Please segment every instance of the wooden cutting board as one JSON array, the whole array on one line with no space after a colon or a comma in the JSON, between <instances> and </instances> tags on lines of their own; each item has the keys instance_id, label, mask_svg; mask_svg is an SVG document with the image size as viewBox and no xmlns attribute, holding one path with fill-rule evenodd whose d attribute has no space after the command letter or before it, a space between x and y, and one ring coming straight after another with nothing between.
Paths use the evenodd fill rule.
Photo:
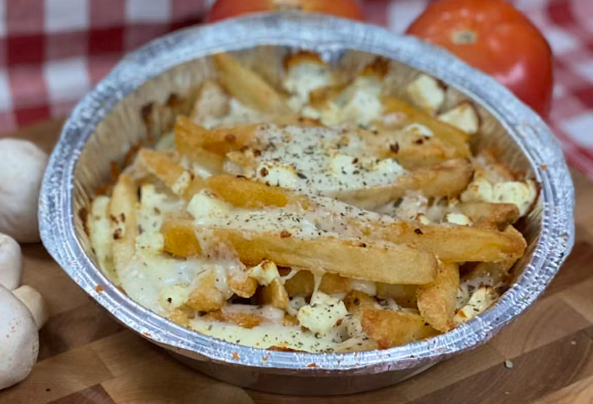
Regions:
<instances>
[{"instance_id":1,"label":"wooden cutting board","mask_svg":"<svg viewBox=\"0 0 593 404\"><path fill-rule=\"evenodd\" d=\"M24 382L0 393L0 404L52 403L67 404L94 403L98 404L199 403L337 403L341 404L382 403L446 404L501 403L593 403L593 208L593 185L581 175L575 172L573 176L577 192L577 240L573 253L545 294L518 320L487 345L445 362L410 380L390 388L347 397L316 397L307 398L280 396L246 390L217 381L192 370L174 360L163 351L116 323L77 286L49 256L41 245L23 245L25 260L24 283L37 288L47 300L52 316L40 333L40 349L39 360L32 373ZM48 151L53 146L62 123L53 120L19 132L15 136L32 140Z\"/></svg>"}]
</instances>

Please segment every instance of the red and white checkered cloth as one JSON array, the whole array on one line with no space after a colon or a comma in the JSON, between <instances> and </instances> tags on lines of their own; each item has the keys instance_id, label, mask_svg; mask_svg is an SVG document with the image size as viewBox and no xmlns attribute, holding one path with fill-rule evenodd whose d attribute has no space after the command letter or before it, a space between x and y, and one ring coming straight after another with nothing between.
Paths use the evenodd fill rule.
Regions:
<instances>
[{"instance_id":1,"label":"red and white checkered cloth","mask_svg":"<svg viewBox=\"0 0 593 404\"><path fill-rule=\"evenodd\" d=\"M126 52L134 49L154 38L181 27L197 23L212 0L0 0L0 134L7 134L19 127L39 120L67 115L78 100L103 77ZM556 55L554 101L549 122L561 143L568 160L593 179L593 0L509 0L526 14L546 35ZM370 22L385 26L402 33L432 0L363 0L363 6Z\"/></svg>"}]
</instances>

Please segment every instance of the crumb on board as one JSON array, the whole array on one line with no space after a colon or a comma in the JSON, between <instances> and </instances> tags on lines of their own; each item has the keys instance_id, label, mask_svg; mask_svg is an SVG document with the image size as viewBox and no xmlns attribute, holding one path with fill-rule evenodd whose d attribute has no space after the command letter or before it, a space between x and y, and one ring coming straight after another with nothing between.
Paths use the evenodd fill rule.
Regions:
<instances>
[{"instance_id":1,"label":"crumb on board","mask_svg":"<svg viewBox=\"0 0 593 404\"><path fill-rule=\"evenodd\" d=\"M504 364L505 368L510 369L514 368L513 367L513 362L509 360L505 360Z\"/></svg>"}]
</instances>

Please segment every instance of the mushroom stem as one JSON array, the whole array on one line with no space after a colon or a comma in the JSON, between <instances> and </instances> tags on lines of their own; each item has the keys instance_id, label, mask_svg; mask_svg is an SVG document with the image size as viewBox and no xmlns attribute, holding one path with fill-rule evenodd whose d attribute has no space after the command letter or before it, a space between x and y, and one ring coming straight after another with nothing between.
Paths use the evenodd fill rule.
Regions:
<instances>
[{"instance_id":1,"label":"mushroom stem","mask_svg":"<svg viewBox=\"0 0 593 404\"><path fill-rule=\"evenodd\" d=\"M34 318L37 329L41 329L47 321L49 317L49 313L42 295L36 290L30 286L26 285L25 284L12 292L14 296L18 298L29 310Z\"/></svg>"},{"instance_id":2,"label":"mushroom stem","mask_svg":"<svg viewBox=\"0 0 593 404\"><path fill-rule=\"evenodd\" d=\"M20 246L12 237L0 233L0 284L9 290L14 290L19 286L22 273L22 259Z\"/></svg>"}]
</instances>

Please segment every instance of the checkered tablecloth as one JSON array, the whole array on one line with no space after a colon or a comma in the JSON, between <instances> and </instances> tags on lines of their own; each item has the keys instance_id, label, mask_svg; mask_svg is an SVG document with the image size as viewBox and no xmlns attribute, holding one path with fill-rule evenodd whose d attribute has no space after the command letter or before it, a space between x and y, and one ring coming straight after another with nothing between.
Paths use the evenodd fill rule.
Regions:
<instances>
[{"instance_id":1,"label":"checkered tablecloth","mask_svg":"<svg viewBox=\"0 0 593 404\"><path fill-rule=\"evenodd\" d=\"M0 0L0 135L5 135L19 127L39 120L67 115L78 100L103 77L125 53L154 38L181 27L197 23L212 1L208 0ZM561 142L568 160L593 179L593 0L509 0L525 13L546 35L556 55L554 101L549 123ZM432 0L364 0L363 6L370 22L385 26L397 32L403 32L409 24Z\"/></svg>"}]
</instances>

